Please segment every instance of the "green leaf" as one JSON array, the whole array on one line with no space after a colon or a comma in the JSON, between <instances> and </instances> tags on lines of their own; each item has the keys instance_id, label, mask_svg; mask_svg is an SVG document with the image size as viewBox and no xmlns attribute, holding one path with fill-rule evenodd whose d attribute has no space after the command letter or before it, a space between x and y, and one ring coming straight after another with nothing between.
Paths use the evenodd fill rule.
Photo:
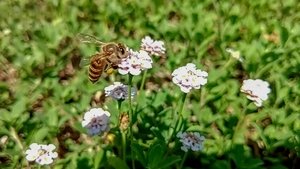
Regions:
<instances>
[{"instance_id":1,"label":"green leaf","mask_svg":"<svg viewBox=\"0 0 300 169\"><path fill-rule=\"evenodd\" d=\"M130 169L124 161L117 157L109 157L108 160L109 166L110 164L113 168L118 169Z\"/></svg>"},{"instance_id":2,"label":"green leaf","mask_svg":"<svg viewBox=\"0 0 300 169\"><path fill-rule=\"evenodd\" d=\"M10 112L5 109L0 109L0 115L1 113L0 120L2 120L7 122L11 122L13 120L11 116L12 116Z\"/></svg>"},{"instance_id":3,"label":"green leaf","mask_svg":"<svg viewBox=\"0 0 300 169\"><path fill-rule=\"evenodd\" d=\"M135 143L133 143L132 146L133 151L136 156L137 160L145 167L146 167L146 159L143 149L139 144Z\"/></svg>"},{"instance_id":4,"label":"green leaf","mask_svg":"<svg viewBox=\"0 0 300 169\"><path fill-rule=\"evenodd\" d=\"M212 168L217 169L231 169L229 162L224 160L217 160L212 164Z\"/></svg>"},{"instance_id":5,"label":"green leaf","mask_svg":"<svg viewBox=\"0 0 300 169\"><path fill-rule=\"evenodd\" d=\"M151 129L151 130L157 139L161 140L165 140L165 138L163 136L161 131L158 130L160 129L153 129L155 128Z\"/></svg>"},{"instance_id":6,"label":"green leaf","mask_svg":"<svg viewBox=\"0 0 300 169\"><path fill-rule=\"evenodd\" d=\"M202 127L198 125L195 125L190 127L185 131L198 131L198 132L202 131Z\"/></svg>"},{"instance_id":7,"label":"green leaf","mask_svg":"<svg viewBox=\"0 0 300 169\"><path fill-rule=\"evenodd\" d=\"M32 140L35 141L41 141L48 136L46 135L49 135L49 129L47 128L39 128L41 129L37 130L38 131L34 133Z\"/></svg>"},{"instance_id":8,"label":"green leaf","mask_svg":"<svg viewBox=\"0 0 300 169\"><path fill-rule=\"evenodd\" d=\"M165 147L161 144L163 143L158 142L156 143L155 143L151 146L149 151L148 154L148 168L153 169L157 168L158 166L159 168L159 164L163 159L163 158Z\"/></svg>"},{"instance_id":9,"label":"green leaf","mask_svg":"<svg viewBox=\"0 0 300 169\"><path fill-rule=\"evenodd\" d=\"M58 111L60 111L56 108L51 108L47 113L47 124L50 126L58 126Z\"/></svg>"},{"instance_id":10,"label":"green leaf","mask_svg":"<svg viewBox=\"0 0 300 169\"><path fill-rule=\"evenodd\" d=\"M252 158L247 156L245 149L242 144L237 146L233 148L235 149L232 149L230 156L233 160L237 166L237 168L249 169L258 168L259 168L264 164L262 160L260 159Z\"/></svg>"},{"instance_id":11,"label":"green leaf","mask_svg":"<svg viewBox=\"0 0 300 169\"><path fill-rule=\"evenodd\" d=\"M158 168L162 169L165 168L166 168L172 165L173 164L174 164L182 160L183 159L179 156L171 156L166 158L158 164Z\"/></svg>"},{"instance_id":12,"label":"green leaf","mask_svg":"<svg viewBox=\"0 0 300 169\"><path fill-rule=\"evenodd\" d=\"M94 163L94 169L98 169L103 158L104 154L104 150L102 149L101 149L96 153Z\"/></svg>"},{"instance_id":13,"label":"green leaf","mask_svg":"<svg viewBox=\"0 0 300 169\"><path fill-rule=\"evenodd\" d=\"M276 165L269 167L269 169L289 169L287 167L280 164L276 164Z\"/></svg>"},{"instance_id":14,"label":"green leaf","mask_svg":"<svg viewBox=\"0 0 300 169\"><path fill-rule=\"evenodd\" d=\"M284 46L285 46L286 43L289 37L289 33L287 29L286 28L282 26L281 28L280 35L281 45Z\"/></svg>"},{"instance_id":15,"label":"green leaf","mask_svg":"<svg viewBox=\"0 0 300 169\"><path fill-rule=\"evenodd\" d=\"M15 119L19 117L26 109L26 101L25 97L20 98L12 107L11 110L11 116L12 116L11 118Z\"/></svg>"},{"instance_id":16,"label":"green leaf","mask_svg":"<svg viewBox=\"0 0 300 169\"><path fill-rule=\"evenodd\" d=\"M167 93L162 92L158 92L156 96L155 95L155 99L153 103L151 104L155 107L157 107L163 104L165 101L167 94Z\"/></svg>"}]
</instances>

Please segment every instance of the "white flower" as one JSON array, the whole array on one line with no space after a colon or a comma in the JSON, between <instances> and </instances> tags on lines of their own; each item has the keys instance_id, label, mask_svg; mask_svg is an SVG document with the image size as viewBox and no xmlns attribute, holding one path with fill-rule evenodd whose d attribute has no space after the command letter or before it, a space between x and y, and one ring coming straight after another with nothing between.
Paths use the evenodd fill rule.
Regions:
<instances>
[{"instance_id":1,"label":"white flower","mask_svg":"<svg viewBox=\"0 0 300 169\"><path fill-rule=\"evenodd\" d=\"M230 55L232 57L236 59L241 62L245 61L244 60L241 56L240 52L238 51L236 51L230 48L227 48L226 50Z\"/></svg>"},{"instance_id":2,"label":"white flower","mask_svg":"<svg viewBox=\"0 0 300 169\"><path fill-rule=\"evenodd\" d=\"M123 84L119 82L114 82L114 84L104 88L106 96L110 96L115 99L118 100L123 100L128 98L128 86ZM136 94L136 89L132 87L131 90L131 97L133 98Z\"/></svg>"},{"instance_id":3,"label":"white flower","mask_svg":"<svg viewBox=\"0 0 300 169\"><path fill-rule=\"evenodd\" d=\"M52 144L46 145L34 143L29 146L30 149L26 150L26 159L29 161L34 161L39 164L42 165L47 165L52 163L54 161L52 160L58 157L58 156L57 152L53 152L53 151L56 147Z\"/></svg>"},{"instance_id":4,"label":"white flower","mask_svg":"<svg viewBox=\"0 0 300 169\"><path fill-rule=\"evenodd\" d=\"M140 74L142 70L144 70L152 68L152 60L148 53L142 50L141 50L138 52L131 50L129 50L129 55L127 58L122 60L121 64L118 65L119 68L118 69L119 73L124 75L129 73L133 75L138 75Z\"/></svg>"},{"instance_id":5,"label":"white flower","mask_svg":"<svg viewBox=\"0 0 300 169\"><path fill-rule=\"evenodd\" d=\"M205 137L200 135L198 132L179 132L177 135L178 139L179 138L181 139L179 140L182 144L182 145L181 149L186 152L190 149L193 151L199 151L203 149L203 142L205 141Z\"/></svg>"},{"instance_id":6,"label":"white flower","mask_svg":"<svg viewBox=\"0 0 300 169\"><path fill-rule=\"evenodd\" d=\"M199 89L199 88L207 83L207 79L208 73L199 69L196 69L196 67L194 64L190 63L189 62L186 66L180 67L173 71L172 76L173 76L172 81L177 85L178 85L183 92L188 93L192 88Z\"/></svg>"},{"instance_id":7,"label":"white flower","mask_svg":"<svg viewBox=\"0 0 300 169\"><path fill-rule=\"evenodd\" d=\"M101 132L104 132L109 130L109 121L110 113L107 111L105 111L101 108L93 108L84 114L84 118L82 122L82 126L87 129L89 134L92 135L101 134Z\"/></svg>"},{"instance_id":8,"label":"white flower","mask_svg":"<svg viewBox=\"0 0 300 169\"><path fill-rule=\"evenodd\" d=\"M254 101L254 103L257 107L261 107L263 101L267 100L269 94L271 90L269 87L269 83L265 81L259 79L253 80L254 79L243 80L243 84L241 88L241 92L245 93L247 94L247 98L253 101Z\"/></svg>"},{"instance_id":9,"label":"white flower","mask_svg":"<svg viewBox=\"0 0 300 169\"><path fill-rule=\"evenodd\" d=\"M146 37L142 39L141 49L147 52L151 55L162 56L165 54L165 50L164 43L163 41L155 41L148 36L146 36Z\"/></svg>"}]
</instances>

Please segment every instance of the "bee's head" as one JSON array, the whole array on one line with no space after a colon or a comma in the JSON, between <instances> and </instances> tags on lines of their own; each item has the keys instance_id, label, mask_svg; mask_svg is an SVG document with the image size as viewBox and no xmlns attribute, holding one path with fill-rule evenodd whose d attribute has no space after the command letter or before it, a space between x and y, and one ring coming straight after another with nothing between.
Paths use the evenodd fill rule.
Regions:
<instances>
[{"instance_id":1,"label":"bee's head","mask_svg":"<svg viewBox=\"0 0 300 169\"><path fill-rule=\"evenodd\" d=\"M118 54L120 58L124 58L128 57L128 52L127 48L124 44L118 43Z\"/></svg>"}]
</instances>

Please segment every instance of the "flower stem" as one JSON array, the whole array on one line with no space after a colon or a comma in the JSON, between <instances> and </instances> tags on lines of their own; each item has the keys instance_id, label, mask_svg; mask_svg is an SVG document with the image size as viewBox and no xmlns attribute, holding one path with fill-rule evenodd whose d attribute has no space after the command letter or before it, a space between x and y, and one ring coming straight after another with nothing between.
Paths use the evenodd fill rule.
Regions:
<instances>
[{"instance_id":1,"label":"flower stem","mask_svg":"<svg viewBox=\"0 0 300 169\"><path fill-rule=\"evenodd\" d=\"M188 151L186 152L185 153L181 162L180 165L179 169L182 169L184 163L187 157L188 153Z\"/></svg>"},{"instance_id":2,"label":"flower stem","mask_svg":"<svg viewBox=\"0 0 300 169\"><path fill-rule=\"evenodd\" d=\"M123 100L118 100L117 103L118 103L118 107L116 108L118 108L119 118L119 125L118 123L119 126L119 128L121 124L120 123L121 122L120 119L122 113L121 108Z\"/></svg>"},{"instance_id":3,"label":"flower stem","mask_svg":"<svg viewBox=\"0 0 300 169\"><path fill-rule=\"evenodd\" d=\"M182 117L182 114L184 106L185 101L187 96L187 93L184 93L181 101L181 106L179 110L179 113Z\"/></svg>"},{"instance_id":4,"label":"flower stem","mask_svg":"<svg viewBox=\"0 0 300 169\"><path fill-rule=\"evenodd\" d=\"M120 130L122 137L122 157L125 164L126 162L126 132L120 128ZM119 128L121 125L121 115L122 113L121 108L123 100L118 100L118 104L119 120Z\"/></svg>"},{"instance_id":5,"label":"flower stem","mask_svg":"<svg viewBox=\"0 0 300 169\"><path fill-rule=\"evenodd\" d=\"M118 102L118 106L119 116L121 113L121 108L123 100L119 100L116 102Z\"/></svg>"},{"instance_id":6,"label":"flower stem","mask_svg":"<svg viewBox=\"0 0 300 169\"><path fill-rule=\"evenodd\" d=\"M184 104L187 96L187 93L184 93L181 99L181 102L178 113L178 118L175 125L174 129L168 141L167 146L170 143L174 135L177 131L177 127L179 131L181 128L183 117L182 113L183 113Z\"/></svg>"},{"instance_id":7,"label":"flower stem","mask_svg":"<svg viewBox=\"0 0 300 169\"><path fill-rule=\"evenodd\" d=\"M11 135L12 137L15 141L19 148L20 148L23 152L24 148L21 142L15 129L16 128L11 127Z\"/></svg>"},{"instance_id":8,"label":"flower stem","mask_svg":"<svg viewBox=\"0 0 300 169\"><path fill-rule=\"evenodd\" d=\"M11 136L15 141L18 146L21 150L23 153L24 151L24 147L15 129L16 128L11 127L10 129L11 133ZM27 167L30 168L30 165L28 161L26 160L25 159Z\"/></svg>"},{"instance_id":9,"label":"flower stem","mask_svg":"<svg viewBox=\"0 0 300 169\"><path fill-rule=\"evenodd\" d=\"M144 87L147 74L147 70L144 70L142 80L140 87L140 91L143 90Z\"/></svg>"},{"instance_id":10,"label":"flower stem","mask_svg":"<svg viewBox=\"0 0 300 169\"><path fill-rule=\"evenodd\" d=\"M225 70L233 63L234 59L230 56L230 57L226 63L223 67L224 70L225 68Z\"/></svg>"},{"instance_id":11,"label":"flower stem","mask_svg":"<svg viewBox=\"0 0 300 169\"><path fill-rule=\"evenodd\" d=\"M122 142L123 152L122 151L123 154L122 155L124 163L126 164L126 133L123 131L121 131L122 138Z\"/></svg>"},{"instance_id":12,"label":"flower stem","mask_svg":"<svg viewBox=\"0 0 300 169\"><path fill-rule=\"evenodd\" d=\"M133 115L131 95L132 83L133 76L129 74L128 81L128 94L129 98L128 96L129 104L129 111L130 127L129 126L130 134L130 142L132 148L133 142L133 133L132 129L133 123ZM132 168L135 169L135 164L133 154L133 150L131 147L131 154L132 164Z\"/></svg>"},{"instance_id":13,"label":"flower stem","mask_svg":"<svg viewBox=\"0 0 300 169\"><path fill-rule=\"evenodd\" d=\"M237 125L234 131L232 139L233 143L236 143L237 142L238 134L243 128L246 117L246 113L248 108L251 103L249 104L244 106L244 108L240 115Z\"/></svg>"},{"instance_id":14,"label":"flower stem","mask_svg":"<svg viewBox=\"0 0 300 169\"><path fill-rule=\"evenodd\" d=\"M186 99L187 93L184 93L182 98L181 103L178 114L178 119L175 126L174 131L175 132L176 132L177 127L179 131L181 128L182 123L183 115L182 116L185 101Z\"/></svg>"}]
</instances>

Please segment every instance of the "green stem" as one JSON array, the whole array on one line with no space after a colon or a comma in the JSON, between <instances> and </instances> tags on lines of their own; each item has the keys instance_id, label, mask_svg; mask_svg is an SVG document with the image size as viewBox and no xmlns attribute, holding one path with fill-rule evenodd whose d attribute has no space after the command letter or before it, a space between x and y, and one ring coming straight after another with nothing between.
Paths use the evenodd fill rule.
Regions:
<instances>
[{"instance_id":1,"label":"green stem","mask_svg":"<svg viewBox=\"0 0 300 169\"><path fill-rule=\"evenodd\" d=\"M128 81L128 92L129 108L129 113L130 125L129 129L130 133L130 142L132 148L133 142L133 133L132 129L133 123L133 115L131 95L132 82L133 76L129 74ZM132 168L135 169L135 164L133 154L133 150L131 147L131 154L132 164Z\"/></svg>"},{"instance_id":2,"label":"green stem","mask_svg":"<svg viewBox=\"0 0 300 169\"><path fill-rule=\"evenodd\" d=\"M121 108L123 100L118 100L117 103L118 103L118 107L119 119L119 124L118 124L120 128L120 121L121 123L120 118L122 113Z\"/></svg>"},{"instance_id":3,"label":"green stem","mask_svg":"<svg viewBox=\"0 0 300 169\"><path fill-rule=\"evenodd\" d=\"M178 113L178 118L175 125L174 129L168 141L167 146L170 143L174 135L177 131L177 127L179 131L181 128L183 117L182 113L183 113L184 104L187 96L187 93L184 93L181 99L181 102Z\"/></svg>"},{"instance_id":4,"label":"green stem","mask_svg":"<svg viewBox=\"0 0 300 169\"><path fill-rule=\"evenodd\" d=\"M147 70L144 70L142 80L142 82L140 86L140 91L143 90L144 87L147 74Z\"/></svg>"},{"instance_id":5,"label":"green stem","mask_svg":"<svg viewBox=\"0 0 300 169\"><path fill-rule=\"evenodd\" d=\"M121 129L120 130L122 137L122 157L125 164L126 162L126 132ZM121 118L120 118L122 113L121 108L123 100L118 100L118 104L119 120L119 128L121 125Z\"/></svg>"},{"instance_id":6,"label":"green stem","mask_svg":"<svg viewBox=\"0 0 300 169\"><path fill-rule=\"evenodd\" d=\"M222 31L223 29L222 24L223 26L222 20L223 22L223 16L222 12L221 3L220 4L219 0L214 0L212 1L215 12L217 16L216 25L217 23L217 28L216 33L217 31L216 47L220 52L223 58L224 56L225 58L225 54L223 49L221 45L221 44L223 41Z\"/></svg>"},{"instance_id":7,"label":"green stem","mask_svg":"<svg viewBox=\"0 0 300 169\"><path fill-rule=\"evenodd\" d=\"M15 141L19 148L20 148L23 152L24 148L21 142L15 129L16 128L11 127L11 135L12 137Z\"/></svg>"},{"instance_id":8,"label":"green stem","mask_svg":"<svg viewBox=\"0 0 300 169\"><path fill-rule=\"evenodd\" d=\"M119 100L116 102L118 102L118 106L119 116L121 113L121 108L123 100Z\"/></svg>"},{"instance_id":9,"label":"green stem","mask_svg":"<svg viewBox=\"0 0 300 169\"><path fill-rule=\"evenodd\" d=\"M11 133L11 136L15 141L18 146L21 150L23 153L24 151L24 147L15 129L16 128L11 127L10 129ZM25 161L26 161L27 168L31 168L29 163L26 159Z\"/></svg>"},{"instance_id":10,"label":"green stem","mask_svg":"<svg viewBox=\"0 0 300 169\"><path fill-rule=\"evenodd\" d=\"M200 109L204 106L205 102L204 103L205 93L205 88L201 88L200 91L200 102L199 100L200 104Z\"/></svg>"},{"instance_id":11,"label":"green stem","mask_svg":"<svg viewBox=\"0 0 300 169\"><path fill-rule=\"evenodd\" d=\"M187 93L184 93L183 98L182 96L181 104L179 109L179 113L178 120L176 124L177 124L175 127L175 131L174 129L175 133L177 131L177 127L178 127L178 131L181 129L183 120L183 113L182 115L183 111L185 102L187 95Z\"/></svg>"},{"instance_id":12,"label":"green stem","mask_svg":"<svg viewBox=\"0 0 300 169\"><path fill-rule=\"evenodd\" d=\"M185 153L181 162L180 165L179 169L182 169L184 163L187 157L188 153L188 151L186 152Z\"/></svg>"},{"instance_id":13,"label":"green stem","mask_svg":"<svg viewBox=\"0 0 300 169\"><path fill-rule=\"evenodd\" d=\"M230 57L226 63L223 67L224 70L226 71L227 68L233 63L234 59L230 56Z\"/></svg>"},{"instance_id":14,"label":"green stem","mask_svg":"<svg viewBox=\"0 0 300 169\"><path fill-rule=\"evenodd\" d=\"M128 81L128 95L129 107L129 111L130 125L130 131L131 133L132 119L133 112L132 109L132 101L131 94L132 90L131 92L132 84L132 80L133 76L129 74Z\"/></svg>"},{"instance_id":15,"label":"green stem","mask_svg":"<svg viewBox=\"0 0 300 169\"><path fill-rule=\"evenodd\" d=\"M122 155L124 163L126 164L126 133L123 131L121 131L122 138L122 142L123 152L122 151L123 155L123 157Z\"/></svg>"},{"instance_id":16,"label":"green stem","mask_svg":"<svg viewBox=\"0 0 300 169\"><path fill-rule=\"evenodd\" d=\"M184 93L181 101L181 105L179 111L179 115L183 116L182 115L182 111L183 112L184 105L187 95L187 93Z\"/></svg>"},{"instance_id":17,"label":"green stem","mask_svg":"<svg viewBox=\"0 0 300 169\"><path fill-rule=\"evenodd\" d=\"M238 123L234 131L234 133L232 139L233 143L236 143L237 142L238 134L243 128L244 122L246 118L246 112L248 108L251 103L248 103L250 104L244 106L244 110L241 112Z\"/></svg>"}]
</instances>

